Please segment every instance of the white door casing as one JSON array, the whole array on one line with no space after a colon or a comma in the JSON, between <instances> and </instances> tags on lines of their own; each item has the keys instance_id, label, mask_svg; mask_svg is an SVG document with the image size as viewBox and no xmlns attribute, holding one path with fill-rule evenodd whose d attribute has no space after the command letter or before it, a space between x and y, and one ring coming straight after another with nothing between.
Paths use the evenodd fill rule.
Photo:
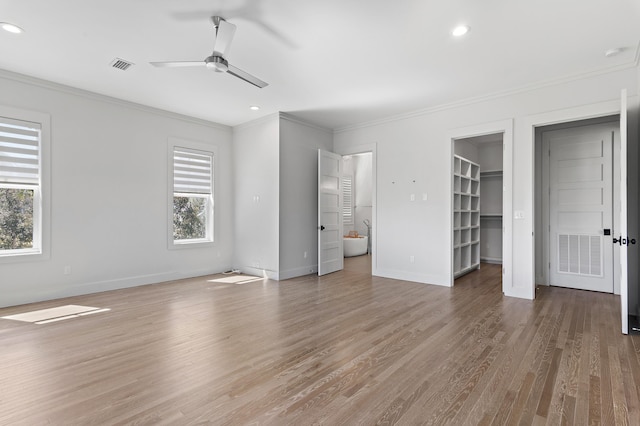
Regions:
<instances>
[{"instance_id":1,"label":"white door casing","mask_svg":"<svg viewBox=\"0 0 640 426\"><path fill-rule=\"evenodd\" d=\"M557 286L613 293L613 258L612 235L604 235L604 228L613 231L613 176L612 172L613 136L615 125L609 123L543 132L543 150L548 153L549 193L549 284Z\"/></svg>"},{"instance_id":2,"label":"white door casing","mask_svg":"<svg viewBox=\"0 0 640 426\"><path fill-rule=\"evenodd\" d=\"M625 240L624 241L628 240L627 217L627 92L625 88L621 91L620 114L620 180L620 216L618 225L614 231L614 235ZM620 289L621 311L621 330L623 334L628 334L628 254L626 245L620 244L619 256L620 270Z\"/></svg>"},{"instance_id":3,"label":"white door casing","mask_svg":"<svg viewBox=\"0 0 640 426\"><path fill-rule=\"evenodd\" d=\"M343 260L342 217L342 156L327 151L318 150L318 275L323 275L343 269L344 259Z\"/></svg>"}]
</instances>

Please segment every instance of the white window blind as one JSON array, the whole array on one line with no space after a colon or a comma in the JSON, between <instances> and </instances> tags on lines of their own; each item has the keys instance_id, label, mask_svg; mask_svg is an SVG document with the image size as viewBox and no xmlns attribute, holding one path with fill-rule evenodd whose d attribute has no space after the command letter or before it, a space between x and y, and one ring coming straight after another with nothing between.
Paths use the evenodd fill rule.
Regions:
<instances>
[{"instance_id":1,"label":"white window blind","mask_svg":"<svg viewBox=\"0 0 640 426\"><path fill-rule=\"evenodd\" d=\"M212 178L213 158L212 154L200 152L195 152L179 148L175 148L173 154L173 177L174 193L208 194L212 194Z\"/></svg>"},{"instance_id":2,"label":"white window blind","mask_svg":"<svg viewBox=\"0 0 640 426\"><path fill-rule=\"evenodd\" d=\"M342 181L343 185L343 224L348 225L353 224L353 195L352 180L352 176L344 176Z\"/></svg>"},{"instance_id":3,"label":"white window blind","mask_svg":"<svg viewBox=\"0 0 640 426\"><path fill-rule=\"evenodd\" d=\"M40 125L34 123L26 122L0 117L0 183L8 183L38 185L40 181Z\"/></svg>"}]
</instances>

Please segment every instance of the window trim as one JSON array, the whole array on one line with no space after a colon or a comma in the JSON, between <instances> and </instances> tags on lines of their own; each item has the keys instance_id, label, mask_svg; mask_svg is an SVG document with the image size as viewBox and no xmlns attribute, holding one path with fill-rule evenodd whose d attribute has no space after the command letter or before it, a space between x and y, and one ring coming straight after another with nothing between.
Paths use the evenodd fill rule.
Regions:
<instances>
[{"instance_id":1,"label":"window trim","mask_svg":"<svg viewBox=\"0 0 640 426\"><path fill-rule=\"evenodd\" d=\"M34 189L34 235L40 238L34 238L34 248L13 250L0 254L0 264L8 263L47 260L50 256L51 234L51 169L50 165L51 157L51 118L49 114L41 112L22 109L4 105L0 105L0 116L12 120L34 123L40 125L40 176L39 185L26 185L15 183L4 183L3 187L17 188L22 187L29 189Z\"/></svg>"},{"instance_id":2,"label":"window trim","mask_svg":"<svg viewBox=\"0 0 640 426\"><path fill-rule=\"evenodd\" d=\"M216 245L218 225L218 221L215 202L216 198L218 183L217 159L218 151L216 146L204 143L179 138L169 137L167 149L167 245L169 250L207 247ZM205 239L173 240L173 204L174 192L173 157L175 149L181 149L209 154L212 156L212 182L211 189L212 193L208 196L211 207L207 213L209 215L208 219L213 229L207 230L208 235ZM189 194L192 196L203 196L198 194Z\"/></svg>"}]
</instances>

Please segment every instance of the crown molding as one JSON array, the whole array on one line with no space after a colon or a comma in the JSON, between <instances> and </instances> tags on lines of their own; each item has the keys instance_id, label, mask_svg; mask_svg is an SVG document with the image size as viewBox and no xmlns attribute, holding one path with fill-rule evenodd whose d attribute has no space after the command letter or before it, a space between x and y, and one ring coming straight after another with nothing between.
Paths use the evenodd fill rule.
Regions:
<instances>
[{"instance_id":1,"label":"crown molding","mask_svg":"<svg viewBox=\"0 0 640 426\"><path fill-rule=\"evenodd\" d=\"M234 132L238 130L242 130L258 125L278 119L278 112L274 113L271 113L261 117L252 120L247 122L242 123L232 126L232 131Z\"/></svg>"},{"instance_id":2,"label":"crown molding","mask_svg":"<svg viewBox=\"0 0 640 426\"><path fill-rule=\"evenodd\" d=\"M20 83L28 84L34 86L76 96L100 102L103 102L125 107L165 117L205 126L213 128L227 132L231 132L231 126L226 125L157 108L113 97L58 83L2 69L0 69L0 78Z\"/></svg>"},{"instance_id":3,"label":"crown molding","mask_svg":"<svg viewBox=\"0 0 640 426\"><path fill-rule=\"evenodd\" d=\"M380 119L355 124L341 127L334 129L334 134L361 129L367 128L379 125L428 115L438 112L462 107L515 95L564 84L585 79L638 67L640 52L640 43L636 50L636 56L634 62L572 75L540 81L536 83L502 91L493 92L483 95L421 109L399 114Z\"/></svg>"},{"instance_id":4,"label":"crown molding","mask_svg":"<svg viewBox=\"0 0 640 426\"><path fill-rule=\"evenodd\" d=\"M289 113L283 112L278 112L281 119L311 128L329 134L334 134L333 130L328 128L317 125L301 119Z\"/></svg>"}]
</instances>

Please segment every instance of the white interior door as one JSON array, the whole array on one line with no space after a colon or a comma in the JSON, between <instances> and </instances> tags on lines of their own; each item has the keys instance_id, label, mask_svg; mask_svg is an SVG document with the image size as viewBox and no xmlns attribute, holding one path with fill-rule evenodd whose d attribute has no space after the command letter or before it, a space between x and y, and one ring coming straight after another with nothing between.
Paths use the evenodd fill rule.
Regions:
<instances>
[{"instance_id":1,"label":"white interior door","mask_svg":"<svg viewBox=\"0 0 640 426\"><path fill-rule=\"evenodd\" d=\"M330 152L319 150L318 155L318 275L323 275L343 269L342 211L342 156Z\"/></svg>"},{"instance_id":2,"label":"white interior door","mask_svg":"<svg viewBox=\"0 0 640 426\"><path fill-rule=\"evenodd\" d=\"M622 334L628 334L628 289L627 248L626 244L628 240L627 219L627 93L625 88L621 94L620 127L620 216L618 225L614 235L619 236L620 250L619 256L620 262L620 287Z\"/></svg>"},{"instance_id":3,"label":"white interior door","mask_svg":"<svg viewBox=\"0 0 640 426\"><path fill-rule=\"evenodd\" d=\"M544 132L542 145L549 156L549 233L549 246L550 262L549 279L551 285L587 290L613 293L613 251L611 231L613 227L613 141L615 125L608 123Z\"/></svg>"}]
</instances>

